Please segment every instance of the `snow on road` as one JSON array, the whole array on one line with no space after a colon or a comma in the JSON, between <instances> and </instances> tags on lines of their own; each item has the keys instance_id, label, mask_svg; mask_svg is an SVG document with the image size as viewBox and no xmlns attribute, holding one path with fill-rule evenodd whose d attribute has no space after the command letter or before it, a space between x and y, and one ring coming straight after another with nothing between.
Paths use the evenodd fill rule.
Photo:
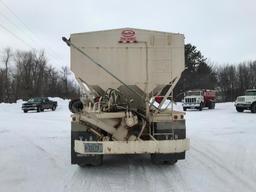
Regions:
<instances>
[{"instance_id":1,"label":"snow on road","mask_svg":"<svg viewBox=\"0 0 256 192\"><path fill-rule=\"evenodd\" d=\"M187 134L191 141L191 148L187 155L186 160L180 161L174 166L160 166L152 165L148 156L144 155L115 156L105 157L103 166L82 168L70 164L70 114L67 108L68 102L58 99L59 106L55 112L49 111L40 113L30 112L26 114L21 111L21 102L14 104L0 104L0 192L19 192L59 192L72 191L76 192L85 191L111 191L115 192L126 191L144 191L148 192L155 191L178 192L182 191L205 192L241 192L256 192L256 114L236 112L232 103L216 104L216 110L188 111L186 115Z\"/></svg>"}]
</instances>

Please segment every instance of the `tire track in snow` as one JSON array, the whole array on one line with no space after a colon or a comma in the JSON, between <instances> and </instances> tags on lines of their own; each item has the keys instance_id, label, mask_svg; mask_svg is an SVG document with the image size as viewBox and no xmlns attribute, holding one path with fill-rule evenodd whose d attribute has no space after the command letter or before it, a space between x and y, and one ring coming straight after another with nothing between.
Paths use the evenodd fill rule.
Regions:
<instances>
[{"instance_id":1,"label":"tire track in snow","mask_svg":"<svg viewBox=\"0 0 256 192\"><path fill-rule=\"evenodd\" d=\"M181 172L178 164L176 164L168 168L168 172L169 171L167 174L167 170L163 168L161 169L164 169L163 172L167 179L168 177L170 182L170 179L174 185L175 184L176 185L176 189L175 192L178 191L183 191L185 192L190 191L190 190L187 183L186 184L185 179L182 175L182 170Z\"/></svg>"},{"instance_id":2,"label":"tire track in snow","mask_svg":"<svg viewBox=\"0 0 256 192\"><path fill-rule=\"evenodd\" d=\"M65 184L64 189L65 192L72 191L85 191L83 190L90 191L108 191L112 192L111 181L106 178L111 177L112 170L107 167L102 166L98 167L90 166L84 167L82 168L77 165L71 165L69 166L74 166L75 168L71 174L67 175L64 184ZM106 173L108 174L110 175L106 175Z\"/></svg>"},{"instance_id":3,"label":"tire track in snow","mask_svg":"<svg viewBox=\"0 0 256 192\"><path fill-rule=\"evenodd\" d=\"M249 183L250 185L254 187L254 188L256 192L256 187L255 182L250 182L251 177L248 178L248 176L241 172L237 173L237 172L232 171L232 169L228 163L227 161L226 163L220 155L216 150L212 150L214 149L214 146L210 146L209 144L198 142L198 140L195 142L196 146L204 146L204 149L207 150L207 153L202 151L203 150L198 150L198 147L192 147L196 150L199 151L204 154L206 154L210 157L211 155L211 159L216 159L217 163L218 162L224 167L238 177L244 181ZM229 167L226 167L222 165L229 165Z\"/></svg>"},{"instance_id":4,"label":"tire track in snow","mask_svg":"<svg viewBox=\"0 0 256 192\"><path fill-rule=\"evenodd\" d=\"M33 142L32 139L31 139L27 137L25 137L19 134L19 138L23 138L24 141L30 144L35 147L38 151L42 152L47 155L47 157L54 166L55 167L59 169L62 169L58 164L56 160L53 156L52 154L51 154L45 149L39 145Z\"/></svg>"},{"instance_id":5,"label":"tire track in snow","mask_svg":"<svg viewBox=\"0 0 256 192\"><path fill-rule=\"evenodd\" d=\"M196 147L191 146L191 150L195 151L198 154L202 157L213 163L223 170L224 171L230 176L234 179L238 181L243 184L243 186L253 192L255 192L256 190L256 189L252 183L247 180L246 180L238 175L237 174L237 173L226 167L219 161L216 160L208 154L195 148ZM206 162L202 160L202 165L203 163L206 167L207 161ZM215 174L221 181L221 177L219 177L217 173ZM215 171L213 168L212 171ZM210 168L209 165L208 168ZM199 157L198 159L200 159ZM222 179L223 181L223 178Z\"/></svg>"},{"instance_id":6,"label":"tire track in snow","mask_svg":"<svg viewBox=\"0 0 256 192\"><path fill-rule=\"evenodd\" d=\"M173 169L167 165L160 166L152 165L149 159L145 157L132 157L120 156L112 159L108 159L101 167L93 167L77 168L66 178L64 190L65 192L70 191L80 191L87 188L87 191L111 191L115 192L122 191L145 191L149 192L158 191L174 192L179 191L186 191L187 188L179 185L186 185L183 181L182 177L177 177L177 170ZM173 175L169 175L168 176L169 172L173 172Z\"/></svg>"}]
</instances>

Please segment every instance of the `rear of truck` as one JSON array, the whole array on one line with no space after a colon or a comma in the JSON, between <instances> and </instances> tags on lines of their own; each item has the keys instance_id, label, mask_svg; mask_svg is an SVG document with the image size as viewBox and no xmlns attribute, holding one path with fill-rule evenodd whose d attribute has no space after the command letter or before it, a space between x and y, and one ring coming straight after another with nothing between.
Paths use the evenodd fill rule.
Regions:
<instances>
[{"instance_id":1,"label":"rear of truck","mask_svg":"<svg viewBox=\"0 0 256 192\"><path fill-rule=\"evenodd\" d=\"M208 90L205 90L203 95L204 97L205 108L206 107L208 107L208 109L213 109L215 108L216 98L216 92L215 90L211 90L207 89Z\"/></svg>"},{"instance_id":2,"label":"rear of truck","mask_svg":"<svg viewBox=\"0 0 256 192\"><path fill-rule=\"evenodd\" d=\"M112 30L72 34L69 40L65 39L65 42L71 47L71 70L73 71L80 86L81 98L71 101L69 106L71 111L73 112L71 126L71 163L82 166L87 165L101 165L104 155L137 154L150 154L152 162L157 163L166 163L173 164L181 159L185 159L185 153L189 148L189 139L186 138L186 126L183 112L173 110L172 91L180 77L181 74L184 69L184 36L181 34L152 31L137 29L126 28ZM161 95L160 94L165 86L169 86L165 94ZM158 105L155 101L159 96L163 97Z\"/></svg>"}]
</instances>

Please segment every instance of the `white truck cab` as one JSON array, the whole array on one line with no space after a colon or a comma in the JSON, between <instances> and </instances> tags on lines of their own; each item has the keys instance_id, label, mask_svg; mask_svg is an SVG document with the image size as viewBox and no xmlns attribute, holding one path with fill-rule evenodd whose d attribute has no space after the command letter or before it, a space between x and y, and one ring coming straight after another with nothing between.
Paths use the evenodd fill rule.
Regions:
<instances>
[{"instance_id":1,"label":"white truck cab","mask_svg":"<svg viewBox=\"0 0 256 192\"><path fill-rule=\"evenodd\" d=\"M250 89L246 90L246 91L244 96L241 96L237 97L236 101L235 102L235 106L237 111L239 112L243 112L245 110L251 110L252 113L256 113L256 89Z\"/></svg>"},{"instance_id":2,"label":"white truck cab","mask_svg":"<svg viewBox=\"0 0 256 192\"><path fill-rule=\"evenodd\" d=\"M204 103L204 99L203 92L201 90L198 90L194 91L187 91L185 94L185 96L183 102L183 109L185 112L188 108L193 109L197 109L202 110L202 103Z\"/></svg>"}]
</instances>

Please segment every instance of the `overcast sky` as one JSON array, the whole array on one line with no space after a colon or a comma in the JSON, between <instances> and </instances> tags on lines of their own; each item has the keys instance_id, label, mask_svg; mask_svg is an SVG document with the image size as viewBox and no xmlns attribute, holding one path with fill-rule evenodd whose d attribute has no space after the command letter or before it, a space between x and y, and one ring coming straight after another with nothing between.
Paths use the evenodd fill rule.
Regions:
<instances>
[{"instance_id":1,"label":"overcast sky","mask_svg":"<svg viewBox=\"0 0 256 192\"><path fill-rule=\"evenodd\" d=\"M45 49L50 61L54 66L69 65L69 49L61 40L61 36L68 36L72 33L128 27L183 33L186 38L186 43L191 43L197 46L204 56L214 63L220 65L228 63L237 63L249 60L256 60L256 0L216 0L212 1L204 0L130 0L123 1L113 0L40 0L0 0L0 50L8 46L14 49L31 49L31 47L38 49Z\"/></svg>"}]
</instances>

